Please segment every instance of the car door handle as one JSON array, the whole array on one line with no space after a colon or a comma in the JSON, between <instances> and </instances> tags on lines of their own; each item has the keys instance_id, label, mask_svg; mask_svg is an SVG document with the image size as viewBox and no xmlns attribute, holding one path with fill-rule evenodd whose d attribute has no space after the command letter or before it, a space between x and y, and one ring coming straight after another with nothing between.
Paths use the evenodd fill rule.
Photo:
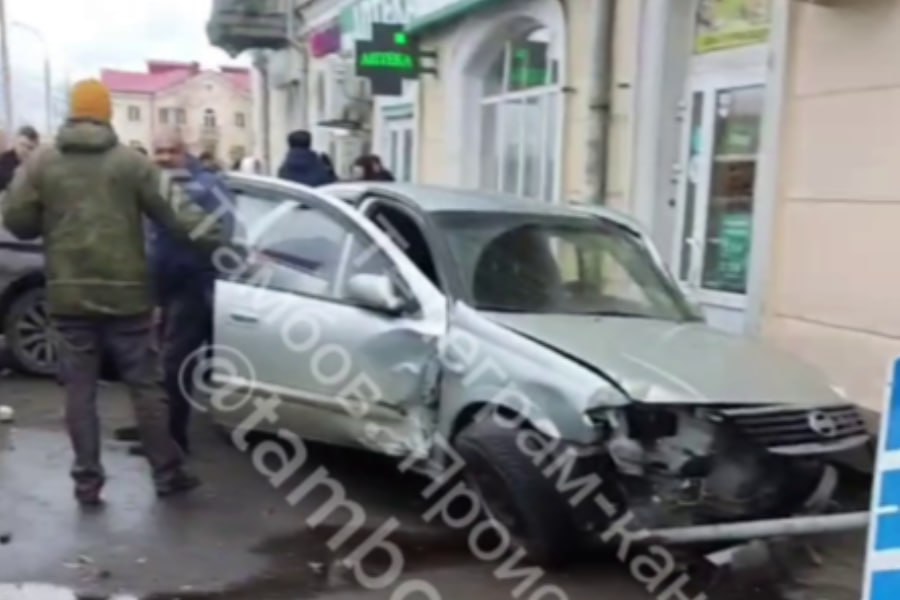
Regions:
<instances>
[{"instance_id":1,"label":"car door handle","mask_svg":"<svg viewBox=\"0 0 900 600\"><path fill-rule=\"evenodd\" d=\"M250 324L254 324L259 323L260 320L258 316L251 314L245 313L233 312L230 313L230 317L233 321L241 323Z\"/></svg>"}]
</instances>

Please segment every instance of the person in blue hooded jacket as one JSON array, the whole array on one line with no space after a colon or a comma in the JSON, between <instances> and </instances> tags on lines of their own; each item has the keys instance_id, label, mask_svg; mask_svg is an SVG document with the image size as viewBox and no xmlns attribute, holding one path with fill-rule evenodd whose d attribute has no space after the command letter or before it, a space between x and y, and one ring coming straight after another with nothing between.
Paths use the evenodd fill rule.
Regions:
<instances>
[{"instance_id":1,"label":"person in blue hooded jacket","mask_svg":"<svg viewBox=\"0 0 900 600\"><path fill-rule=\"evenodd\" d=\"M170 433L186 453L190 450L188 431L191 411L191 397L203 367L201 352L205 344L212 342L213 290L218 273L212 256L199 252L191 245L175 237L165 229L153 227L150 243L151 266L155 278L157 298L162 318L161 345L165 387L170 400ZM221 177L205 168L201 161L187 153L182 140L177 134L161 135L153 147L155 160L167 176L171 186L170 195L191 203L218 220L227 239L232 241L235 231L234 199Z\"/></svg>"},{"instance_id":2,"label":"person in blue hooded jacket","mask_svg":"<svg viewBox=\"0 0 900 600\"><path fill-rule=\"evenodd\" d=\"M316 187L336 182L335 175L319 154L312 150L312 136L309 131L299 130L292 133L288 136L289 150L278 172L279 178L312 187Z\"/></svg>"}]
</instances>

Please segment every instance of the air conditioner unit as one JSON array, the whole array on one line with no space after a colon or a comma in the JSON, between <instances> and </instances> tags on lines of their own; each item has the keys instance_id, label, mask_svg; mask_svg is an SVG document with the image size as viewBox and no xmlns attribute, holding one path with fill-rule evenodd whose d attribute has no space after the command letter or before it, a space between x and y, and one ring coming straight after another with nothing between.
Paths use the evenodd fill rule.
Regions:
<instances>
[{"instance_id":1,"label":"air conditioner unit","mask_svg":"<svg viewBox=\"0 0 900 600\"><path fill-rule=\"evenodd\" d=\"M284 88L296 85L300 82L303 68L302 58L294 48L288 47L270 54L268 60L268 69L271 85L276 88Z\"/></svg>"}]
</instances>

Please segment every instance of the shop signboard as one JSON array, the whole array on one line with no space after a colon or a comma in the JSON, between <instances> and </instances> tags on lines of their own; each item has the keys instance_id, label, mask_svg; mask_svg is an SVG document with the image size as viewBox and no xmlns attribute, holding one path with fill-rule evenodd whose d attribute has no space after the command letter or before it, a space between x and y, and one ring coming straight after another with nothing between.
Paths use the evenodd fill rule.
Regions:
<instances>
[{"instance_id":1,"label":"shop signboard","mask_svg":"<svg viewBox=\"0 0 900 600\"><path fill-rule=\"evenodd\" d=\"M771 27L771 0L700 0L696 19L695 54L702 54L764 43L768 40Z\"/></svg>"},{"instance_id":2,"label":"shop signboard","mask_svg":"<svg viewBox=\"0 0 900 600\"><path fill-rule=\"evenodd\" d=\"M312 55L316 58L320 58L331 54L340 52L342 43L342 32L339 23L335 22L313 33L310 38L310 50Z\"/></svg>"},{"instance_id":3,"label":"shop signboard","mask_svg":"<svg viewBox=\"0 0 900 600\"><path fill-rule=\"evenodd\" d=\"M712 268L705 278L704 287L729 292L744 293L747 279L747 271L751 244L752 222L752 215L748 212L731 212L721 216L719 221L718 234L715 246L714 260L710 264Z\"/></svg>"},{"instance_id":4,"label":"shop signboard","mask_svg":"<svg viewBox=\"0 0 900 600\"><path fill-rule=\"evenodd\" d=\"M355 58L357 76L368 78L372 82L372 94L382 96L398 96L403 94L403 80L417 80L420 74L430 70L422 68L421 62L423 57L432 55L420 51L417 41L406 33L402 25L376 24L372 24L372 40L357 40Z\"/></svg>"},{"instance_id":5,"label":"shop signboard","mask_svg":"<svg viewBox=\"0 0 900 600\"><path fill-rule=\"evenodd\" d=\"M862 600L897 600L900 596L900 360L896 360L889 374L885 405L882 415L882 426L877 453L875 475L873 479L872 504L871 508Z\"/></svg>"},{"instance_id":6,"label":"shop signboard","mask_svg":"<svg viewBox=\"0 0 900 600\"><path fill-rule=\"evenodd\" d=\"M548 51L548 44L541 42L526 41L514 44L510 72L510 80L513 90L520 90L547 85L549 76L547 55Z\"/></svg>"},{"instance_id":7,"label":"shop signboard","mask_svg":"<svg viewBox=\"0 0 900 600\"><path fill-rule=\"evenodd\" d=\"M340 13L341 45L343 51L352 52L358 40L373 40L373 24L377 23L397 25L408 25L410 18L410 5L416 0L359 0L346 8Z\"/></svg>"}]
</instances>

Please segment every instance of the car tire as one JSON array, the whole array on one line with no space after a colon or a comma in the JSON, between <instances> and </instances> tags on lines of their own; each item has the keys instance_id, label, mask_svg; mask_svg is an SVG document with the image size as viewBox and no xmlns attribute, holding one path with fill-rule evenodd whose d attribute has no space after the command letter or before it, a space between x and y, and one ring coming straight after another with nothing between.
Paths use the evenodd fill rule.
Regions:
<instances>
[{"instance_id":1,"label":"car tire","mask_svg":"<svg viewBox=\"0 0 900 600\"><path fill-rule=\"evenodd\" d=\"M516 440L517 431L502 426L489 417L475 422L464 429L455 439L454 446L465 464L464 476L469 485L479 496L489 516L506 527L512 540L526 551L528 559L543 567L560 567L573 560L581 548L581 538L575 526L571 508L564 497L528 456L519 449Z\"/></svg>"},{"instance_id":2,"label":"car tire","mask_svg":"<svg viewBox=\"0 0 900 600\"><path fill-rule=\"evenodd\" d=\"M6 313L3 324L3 331L6 341L10 365L13 369L29 374L41 376L52 376L57 374L57 352L56 343L49 315L46 309L46 293L44 287L35 287L25 291L15 298Z\"/></svg>"}]
</instances>

